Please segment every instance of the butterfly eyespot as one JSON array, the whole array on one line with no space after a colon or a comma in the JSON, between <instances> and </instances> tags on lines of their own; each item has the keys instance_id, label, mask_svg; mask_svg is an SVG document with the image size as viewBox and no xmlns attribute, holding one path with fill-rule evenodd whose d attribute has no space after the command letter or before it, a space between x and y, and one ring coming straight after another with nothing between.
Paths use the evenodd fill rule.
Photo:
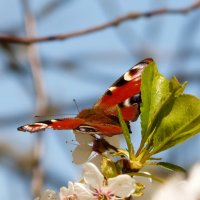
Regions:
<instances>
[{"instance_id":1,"label":"butterfly eyespot","mask_svg":"<svg viewBox=\"0 0 200 200\"><path fill-rule=\"evenodd\" d=\"M75 131L83 133L98 133L99 131L95 128L91 126L87 125L83 125L79 126L79 127L75 129Z\"/></svg>"},{"instance_id":2,"label":"butterfly eyespot","mask_svg":"<svg viewBox=\"0 0 200 200\"><path fill-rule=\"evenodd\" d=\"M132 105L137 105L141 103L141 94L140 93L133 96L132 97L127 99L119 104L117 104L121 107L119 108L134 106Z\"/></svg>"},{"instance_id":3,"label":"butterfly eyespot","mask_svg":"<svg viewBox=\"0 0 200 200\"><path fill-rule=\"evenodd\" d=\"M132 105L136 103L137 105L137 103L141 103L142 99L141 101L141 94L140 93L135 95L130 98L130 104L132 104Z\"/></svg>"}]
</instances>

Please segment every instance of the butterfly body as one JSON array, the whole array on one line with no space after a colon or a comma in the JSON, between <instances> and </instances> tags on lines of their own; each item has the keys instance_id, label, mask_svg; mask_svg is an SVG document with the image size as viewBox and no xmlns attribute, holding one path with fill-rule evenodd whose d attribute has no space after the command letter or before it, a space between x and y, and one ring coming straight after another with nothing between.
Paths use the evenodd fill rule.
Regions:
<instances>
[{"instance_id":1,"label":"butterfly body","mask_svg":"<svg viewBox=\"0 0 200 200\"><path fill-rule=\"evenodd\" d=\"M108 89L92 108L87 109L83 109L75 118L69 118L55 119L37 122L19 127L18 130L21 131L36 132L50 128L57 130L64 130L71 129L77 132L89 134L96 134L100 135L111 136L115 135L122 134L122 130L117 116L116 109L117 104L121 109L123 117L127 124L129 124L129 121L135 121L139 114L139 106L141 102L140 88L141 84L141 77L143 69L148 65L154 61L150 58L147 58L134 66L121 77L110 87Z\"/></svg>"}]
</instances>

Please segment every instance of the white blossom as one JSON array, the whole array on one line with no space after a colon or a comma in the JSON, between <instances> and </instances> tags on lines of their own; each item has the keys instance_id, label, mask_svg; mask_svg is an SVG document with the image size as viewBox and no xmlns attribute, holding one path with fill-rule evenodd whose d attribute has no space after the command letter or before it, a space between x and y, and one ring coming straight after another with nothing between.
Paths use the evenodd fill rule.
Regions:
<instances>
[{"instance_id":1,"label":"white blossom","mask_svg":"<svg viewBox=\"0 0 200 200\"><path fill-rule=\"evenodd\" d=\"M62 187L60 188L60 192L59 194L60 200L77 199L76 196L74 188L74 184L70 181L68 183L68 187Z\"/></svg>"},{"instance_id":2,"label":"white blossom","mask_svg":"<svg viewBox=\"0 0 200 200\"><path fill-rule=\"evenodd\" d=\"M97 165L99 165L101 158L101 154L99 154L95 153L93 147L94 147L94 143L96 139L96 138L90 135L80 133L76 132L75 135L76 140L78 143L77 147L73 150L72 154L73 158L73 162L76 164L82 164L87 162L88 161L95 163ZM118 147L119 145L119 138L120 136L116 135L118 136L108 137L104 137L104 138L107 142L115 147Z\"/></svg>"},{"instance_id":3,"label":"white blossom","mask_svg":"<svg viewBox=\"0 0 200 200\"><path fill-rule=\"evenodd\" d=\"M92 193L88 192L88 186L84 184L80 183L76 183L68 182L68 187L62 187L60 188L60 192L59 194L60 200L89 200L93 199Z\"/></svg>"},{"instance_id":4,"label":"white blossom","mask_svg":"<svg viewBox=\"0 0 200 200\"><path fill-rule=\"evenodd\" d=\"M95 198L92 198L97 200L102 199L112 200L117 199L122 199L126 197L129 197L135 190L135 180L128 175L119 175L113 178L109 178L106 182L104 178L104 177L97 167L93 164L93 163L89 162L83 166L83 176L85 183L89 186L86 190Z\"/></svg>"},{"instance_id":5,"label":"white blossom","mask_svg":"<svg viewBox=\"0 0 200 200\"><path fill-rule=\"evenodd\" d=\"M161 200L159 199L166 200L199 200L200 198L200 164L196 164L191 170L187 179L184 179L184 177L180 175L176 175L171 179L164 184L161 188L157 190L152 199L153 200Z\"/></svg>"}]
</instances>

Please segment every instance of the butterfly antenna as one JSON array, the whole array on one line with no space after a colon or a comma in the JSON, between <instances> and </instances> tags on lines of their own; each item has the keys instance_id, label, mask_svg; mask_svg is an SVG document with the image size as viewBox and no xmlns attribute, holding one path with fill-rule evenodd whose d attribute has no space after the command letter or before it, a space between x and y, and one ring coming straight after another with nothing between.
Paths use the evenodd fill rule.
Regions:
<instances>
[{"instance_id":1,"label":"butterfly antenna","mask_svg":"<svg viewBox=\"0 0 200 200\"><path fill-rule=\"evenodd\" d=\"M73 99L73 101L75 105L78 112L80 112L78 105L75 99Z\"/></svg>"}]
</instances>

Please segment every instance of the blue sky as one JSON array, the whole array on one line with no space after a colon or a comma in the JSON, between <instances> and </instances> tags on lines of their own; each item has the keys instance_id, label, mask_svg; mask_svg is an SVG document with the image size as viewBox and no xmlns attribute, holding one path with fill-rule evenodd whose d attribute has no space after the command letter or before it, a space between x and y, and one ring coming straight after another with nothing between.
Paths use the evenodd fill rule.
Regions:
<instances>
[{"instance_id":1,"label":"blue sky","mask_svg":"<svg viewBox=\"0 0 200 200\"><path fill-rule=\"evenodd\" d=\"M183 77L183 81L189 80L186 92L200 97L199 80L190 77L200 74L199 58L200 31L198 25L200 10L186 15L166 15L126 22L117 27L108 29L84 36L67 40L37 44L38 51L42 64L42 75L45 89L50 103L59 107L59 114L78 113L72 99L76 99L80 109L92 106L108 87L127 70L136 63L146 57L153 57L162 73L169 78L174 75ZM18 74L9 70L9 63L10 59L4 51L0 48L0 89L1 93L0 104L0 123L1 129L0 144L9 144L17 154L22 155L31 150L36 135L18 133L16 127L33 121L35 113L35 96L26 53L28 49L16 45L16 58L18 65L25 69L25 74ZM37 19L37 35L42 36L69 32L83 29L103 23L132 11L139 12L148 11L162 7L173 8L178 8L190 5L193 1L177 1L167 0L161 1L155 0L147 1L93 0L79 0L75 1L67 0L57 9L45 17ZM65 141L70 141L74 135L69 131L57 131L47 130L43 136L44 147L42 158L42 167L46 173L63 185L69 180L74 180L78 178L77 172L79 168L72 163L70 151L74 145L66 145ZM11 159L1 158L0 169L0 199L13 199L11 191L22 200L31 199L29 188L30 178L17 171ZM1 19L0 26L1 33L13 30L19 35L24 35L23 22L23 10L20 1L6 1L0 0L0 6ZM188 167L200 159L198 154L200 141L200 137L196 136L195 138L169 151L163 155L166 160ZM35 15L51 0L40 1L31 1L31 7ZM139 121L133 125L133 129L138 135L132 135L137 144L139 139ZM62 186L47 180L45 187L57 189Z\"/></svg>"}]
</instances>

